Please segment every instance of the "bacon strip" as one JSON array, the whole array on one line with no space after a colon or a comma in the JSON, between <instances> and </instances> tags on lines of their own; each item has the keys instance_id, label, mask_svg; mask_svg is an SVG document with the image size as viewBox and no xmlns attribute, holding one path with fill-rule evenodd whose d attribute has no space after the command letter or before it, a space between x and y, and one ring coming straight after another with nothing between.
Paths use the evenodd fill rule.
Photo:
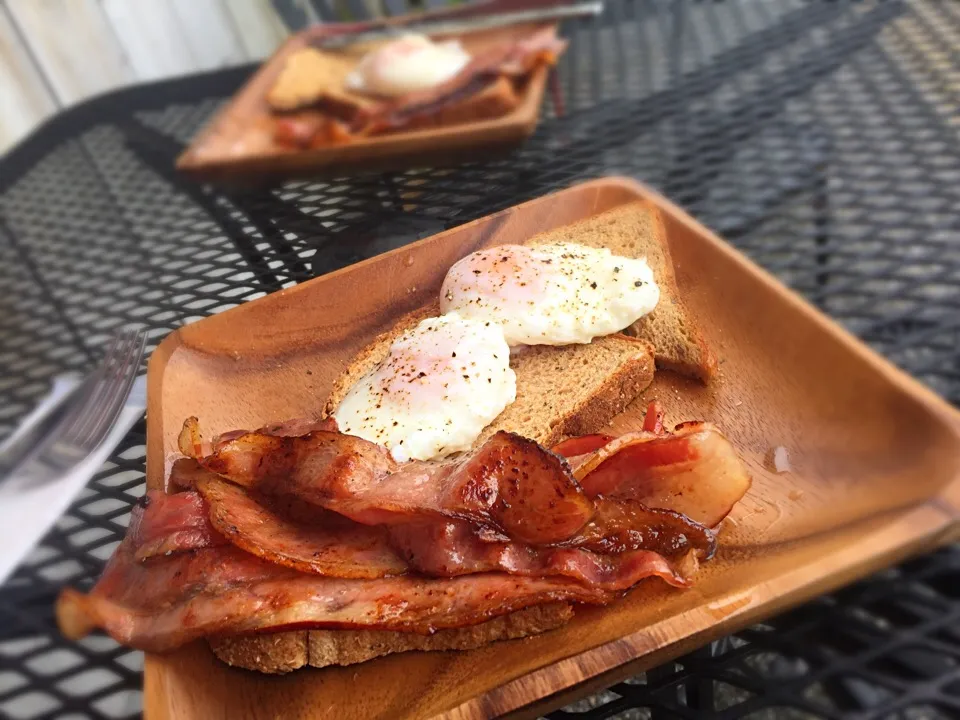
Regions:
<instances>
[{"instance_id":1,"label":"bacon strip","mask_svg":"<svg viewBox=\"0 0 960 720\"><path fill-rule=\"evenodd\" d=\"M226 540L211 525L202 499L196 492L190 492L170 495L158 490L152 490L142 497L132 512L128 534L136 550L135 558L142 561L159 555L165 555L225 544Z\"/></svg>"},{"instance_id":2,"label":"bacon strip","mask_svg":"<svg viewBox=\"0 0 960 720\"><path fill-rule=\"evenodd\" d=\"M268 492L283 491L367 525L391 525L441 518L458 518L478 523L517 541L536 545L555 543L570 538L593 517L594 508L561 458L528 440L509 433L498 433L464 460L441 463L413 462L398 466L382 447L349 435L320 431L299 437L280 437L250 433L224 443L207 456L197 454L202 445L196 419L190 418L181 434L181 451L195 458L203 467L242 486Z\"/></svg>"},{"instance_id":3,"label":"bacon strip","mask_svg":"<svg viewBox=\"0 0 960 720\"><path fill-rule=\"evenodd\" d=\"M671 510L707 527L716 527L748 490L752 482L731 444L716 427L708 423L689 422L678 425L674 432L660 434L644 431L629 433L613 439L600 435L574 439L560 443L553 450L567 457L575 476L589 497L600 495L633 498L648 507ZM654 412L655 425L663 421Z\"/></svg>"},{"instance_id":4,"label":"bacon strip","mask_svg":"<svg viewBox=\"0 0 960 720\"><path fill-rule=\"evenodd\" d=\"M181 449L205 466L201 471L191 460L175 463L173 484L193 489L173 495L151 492L134 512L129 531L90 595L65 589L57 603L57 618L65 635L77 638L99 626L123 644L159 652L207 635L302 628L370 628L428 633L437 629L468 626L533 605L555 601L606 604L644 577L656 576L679 588L689 585L700 561L713 555L716 539L711 531L677 512L718 522L750 484L730 444L714 427L701 423L685 423L672 434L638 432L612 440L599 435L561 448L580 451L566 463L561 457L509 433L498 433L477 452L458 462L396 464L380 446L321 428L302 436L281 436L267 432L222 435L207 456L195 418L181 432ZM411 568L423 574L458 576L439 578L394 574ZM343 518L301 503L305 501L341 513ZM299 500L291 505L279 504L292 493ZM230 478L234 485L212 476L212 471Z\"/></svg>"},{"instance_id":5,"label":"bacon strip","mask_svg":"<svg viewBox=\"0 0 960 720\"><path fill-rule=\"evenodd\" d=\"M555 28L547 26L521 39L499 44L474 57L456 76L437 86L389 100L382 100L369 96L356 94L341 87L316 87L316 91L298 99L295 111L274 115L274 139L282 147L304 149L346 143L361 137L379 134L407 127L417 128L443 121L444 112L495 85L501 77L513 82L528 75L540 65L553 65L567 46L567 41L557 37ZM500 102L508 107L513 104L503 97Z\"/></svg>"},{"instance_id":6,"label":"bacon strip","mask_svg":"<svg viewBox=\"0 0 960 720\"><path fill-rule=\"evenodd\" d=\"M198 490L208 504L213 526L233 544L242 549L275 564L325 576L345 578L372 578L403 574L408 571L407 564L391 549L385 528L357 524L328 511L313 509L309 522L296 522L286 513L278 512L268 506L264 498L256 499L244 489L221 480L208 478L200 481Z\"/></svg>"},{"instance_id":7,"label":"bacon strip","mask_svg":"<svg viewBox=\"0 0 960 720\"><path fill-rule=\"evenodd\" d=\"M608 590L622 590L649 576L658 576L674 586L689 586L699 559L708 559L716 549L713 533L671 512L648 509L631 500L599 499L597 513L582 531L559 547L535 547L488 537L468 522L455 520L393 526L388 533L386 528L360 525L323 509L258 497L202 469L193 476L197 490L171 495L151 491L152 500L133 509L130 540L139 561L165 553L152 551L158 545L168 552L182 552L230 543L273 564L327 577L372 578L403 574L411 569L428 575L446 577L493 571L529 576L563 576ZM190 531L197 526L207 530L197 541Z\"/></svg>"},{"instance_id":8,"label":"bacon strip","mask_svg":"<svg viewBox=\"0 0 960 720\"><path fill-rule=\"evenodd\" d=\"M626 589L647 576L658 576L674 586L689 586L697 564L685 558L693 552L697 559L710 559L715 549L715 538L709 530L669 511L650 510L631 500L599 500L597 514L580 533L564 542L562 547L536 547L492 537L466 521L450 520L397 525L387 528L361 525L319 508L303 506L297 510L277 507L277 500L258 497L209 473L195 485L207 503L198 512L209 514L217 531L236 546L267 561L304 572L343 578L372 578L403 574L411 570L442 578L494 570L525 576L562 576L612 590Z\"/></svg>"},{"instance_id":9,"label":"bacon strip","mask_svg":"<svg viewBox=\"0 0 960 720\"><path fill-rule=\"evenodd\" d=\"M606 604L618 595L561 578L514 577L500 573L485 573L450 579L428 579L408 576L376 579L343 579L304 574L268 563L233 547L199 550L141 563L135 560L133 544L128 537L119 547L94 590L86 595L71 589L63 590L56 605L57 622L65 636L76 640L99 627L120 643L145 651L164 652L204 636L302 628L379 629L429 634L438 629L469 626L531 606L556 601Z\"/></svg>"},{"instance_id":10,"label":"bacon strip","mask_svg":"<svg viewBox=\"0 0 960 720\"><path fill-rule=\"evenodd\" d=\"M440 523L398 526L391 529L391 540L413 569L430 576L448 577L497 571L527 577L548 577L563 576L587 586L612 591L626 590L644 578L657 577L676 587L686 587L691 584L700 560L709 556L714 547L712 534L707 530L702 545L696 537L692 543L680 535L673 536L676 550L670 558L639 545L614 554L605 554L589 549L592 538L584 537L581 544L570 544L560 547L535 547L513 542L486 542L464 521L447 521Z\"/></svg>"},{"instance_id":11,"label":"bacon strip","mask_svg":"<svg viewBox=\"0 0 960 720\"><path fill-rule=\"evenodd\" d=\"M335 577L369 578L403 574L411 570L442 577L493 571L532 576L560 575L609 589L624 589L649 576L658 576L673 585L688 586L696 564L682 559L693 551L699 559L709 559L716 548L712 532L668 511L650 510L631 500L598 500L598 512L581 532L564 542L562 548L538 547L503 540L465 521L451 520L395 525L389 528L360 525L323 509L303 505L279 507L278 499L256 496L203 470L194 483L206 504L198 504L196 512L209 515L217 531L232 544L267 561L306 572ZM196 498L198 493L182 493Z\"/></svg>"}]
</instances>

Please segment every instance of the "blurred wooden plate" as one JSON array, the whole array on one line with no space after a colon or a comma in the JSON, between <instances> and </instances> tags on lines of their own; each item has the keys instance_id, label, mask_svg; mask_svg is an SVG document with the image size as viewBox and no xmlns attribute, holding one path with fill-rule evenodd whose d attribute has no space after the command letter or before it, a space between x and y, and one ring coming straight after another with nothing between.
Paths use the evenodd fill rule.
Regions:
<instances>
[{"instance_id":1,"label":"blurred wooden plate","mask_svg":"<svg viewBox=\"0 0 960 720\"><path fill-rule=\"evenodd\" d=\"M519 89L519 103L513 111L498 118L418 130L393 132L314 149L292 149L277 145L273 139L274 117L265 98L290 55L308 46L312 40L325 34L343 32L337 25L308 29L289 38L224 108L219 111L178 159L176 168L199 179L235 184L302 176L362 170L395 170L413 167L443 165L508 149L520 143L535 131L550 68L540 67L524 80ZM552 23L519 25L467 34L459 37L465 49L473 55L494 44L522 36Z\"/></svg>"},{"instance_id":2,"label":"blurred wooden plate","mask_svg":"<svg viewBox=\"0 0 960 720\"><path fill-rule=\"evenodd\" d=\"M720 376L708 388L663 371L639 400L615 420L616 430L638 428L646 401L661 399L670 423L698 417L718 423L738 449L754 477L754 485L723 527L719 555L703 568L694 588L682 592L647 580L611 607L580 609L569 626L532 638L498 643L470 652L399 654L344 668L306 669L278 678L230 668L216 661L204 642L146 660L146 718L336 717L341 718L482 718L508 713L530 716L585 690L582 684L610 683L957 535L960 512L960 413L873 352L668 201L627 179L602 179L534 200L181 328L162 342L150 361L147 466L149 487L162 487L184 417L196 414L209 434L317 412L335 376L355 352L402 314L435 297L449 265L475 249L519 240L638 199L658 204L664 215L681 291L721 357ZM769 458L777 445L787 449L792 470L777 475Z\"/></svg>"}]
</instances>

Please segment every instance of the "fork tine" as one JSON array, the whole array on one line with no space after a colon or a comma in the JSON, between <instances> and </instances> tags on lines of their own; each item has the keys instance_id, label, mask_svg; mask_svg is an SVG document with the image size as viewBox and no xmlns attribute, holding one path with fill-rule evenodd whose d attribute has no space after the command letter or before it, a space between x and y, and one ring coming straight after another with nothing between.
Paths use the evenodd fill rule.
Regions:
<instances>
[{"instance_id":1,"label":"fork tine","mask_svg":"<svg viewBox=\"0 0 960 720\"><path fill-rule=\"evenodd\" d=\"M123 406L138 372L146 341L146 332L141 328L124 336L123 352L110 360L115 364L108 370L104 388L98 395L96 404L89 412L92 422L87 424L71 441L77 446L86 450L91 450L101 442L118 416Z\"/></svg>"},{"instance_id":2,"label":"fork tine","mask_svg":"<svg viewBox=\"0 0 960 720\"><path fill-rule=\"evenodd\" d=\"M125 327L114 332L103 358L100 363L85 381L72 407L65 416L54 434L62 438L73 436L82 431L82 428L90 422L89 409L100 393L103 385L107 378L108 369L122 351L124 340L128 332Z\"/></svg>"}]
</instances>

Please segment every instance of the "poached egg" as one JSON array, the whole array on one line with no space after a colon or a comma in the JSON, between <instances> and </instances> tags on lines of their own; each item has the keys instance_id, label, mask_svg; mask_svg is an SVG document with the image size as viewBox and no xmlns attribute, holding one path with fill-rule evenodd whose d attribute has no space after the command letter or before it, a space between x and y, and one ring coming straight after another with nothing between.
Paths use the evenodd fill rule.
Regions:
<instances>
[{"instance_id":1,"label":"poached egg","mask_svg":"<svg viewBox=\"0 0 960 720\"><path fill-rule=\"evenodd\" d=\"M516 377L509 365L509 350L501 328L491 321L464 318L454 312L441 317L427 319L394 341L385 358L350 389L333 414L341 431L386 446L397 461L434 459L469 449L482 430L516 398Z\"/></svg>"},{"instance_id":2,"label":"poached egg","mask_svg":"<svg viewBox=\"0 0 960 720\"><path fill-rule=\"evenodd\" d=\"M434 43L428 36L409 34L387 43L364 56L354 71L347 76L346 85L348 89L386 97L395 97L436 86L455 76L469 63L471 57L456 40Z\"/></svg>"},{"instance_id":3,"label":"poached egg","mask_svg":"<svg viewBox=\"0 0 960 720\"><path fill-rule=\"evenodd\" d=\"M538 246L504 245L472 253L453 265L446 276L441 289L440 305L442 313L457 313L460 317L478 322L492 322L502 326L506 342L511 346L585 344L594 338L618 332L653 310L659 301L660 292L646 259L632 259L614 255L606 248L597 249L572 243Z\"/></svg>"}]
</instances>

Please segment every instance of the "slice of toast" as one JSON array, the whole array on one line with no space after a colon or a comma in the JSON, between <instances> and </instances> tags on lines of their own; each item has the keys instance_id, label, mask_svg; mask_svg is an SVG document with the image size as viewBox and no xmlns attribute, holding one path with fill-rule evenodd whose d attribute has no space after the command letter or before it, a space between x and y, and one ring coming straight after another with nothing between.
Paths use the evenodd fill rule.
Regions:
<instances>
[{"instance_id":1,"label":"slice of toast","mask_svg":"<svg viewBox=\"0 0 960 720\"><path fill-rule=\"evenodd\" d=\"M273 110L286 112L312 106L327 98L334 102L348 105L356 109L375 105L380 102L374 98L349 90L345 85L347 77L356 67L363 53L372 46L350 47L340 52L329 52L313 48L304 48L293 53L289 56L266 97L268 103Z\"/></svg>"},{"instance_id":2,"label":"slice of toast","mask_svg":"<svg viewBox=\"0 0 960 720\"><path fill-rule=\"evenodd\" d=\"M613 209L582 221L534 236L525 244L538 245L568 241L592 247L607 248L616 255L634 258L645 257L652 270L661 292L660 300L654 311L639 320L623 332L649 341L654 344L657 366L708 381L716 371L717 360L680 296L661 212L654 204L646 201L636 201Z\"/></svg>"},{"instance_id":3,"label":"slice of toast","mask_svg":"<svg viewBox=\"0 0 960 720\"><path fill-rule=\"evenodd\" d=\"M517 398L481 434L473 446L480 444L499 430L515 432L548 447L569 436L594 433L603 428L652 382L654 372L653 347L644 340L617 334L597 339L586 345L530 347L511 357L510 364L517 377ZM324 415L332 414L351 387L384 358L395 339L424 319L440 315L439 303L435 302L401 318L391 330L379 336L359 354L335 382L324 408Z\"/></svg>"},{"instance_id":4,"label":"slice of toast","mask_svg":"<svg viewBox=\"0 0 960 720\"><path fill-rule=\"evenodd\" d=\"M209 645L218 658L229 665L274 674L286 673L306 666L319 667L354 664L385 655L413 650L434 651L474 649L498 640L515 639L545 632L565 624L574 613L568 604L554 603L524 609L471 627L439 631L429 636L403 632L368 630L304 630L244 636L234 636L209 639Z\"/></svg>"}]
</instances>

